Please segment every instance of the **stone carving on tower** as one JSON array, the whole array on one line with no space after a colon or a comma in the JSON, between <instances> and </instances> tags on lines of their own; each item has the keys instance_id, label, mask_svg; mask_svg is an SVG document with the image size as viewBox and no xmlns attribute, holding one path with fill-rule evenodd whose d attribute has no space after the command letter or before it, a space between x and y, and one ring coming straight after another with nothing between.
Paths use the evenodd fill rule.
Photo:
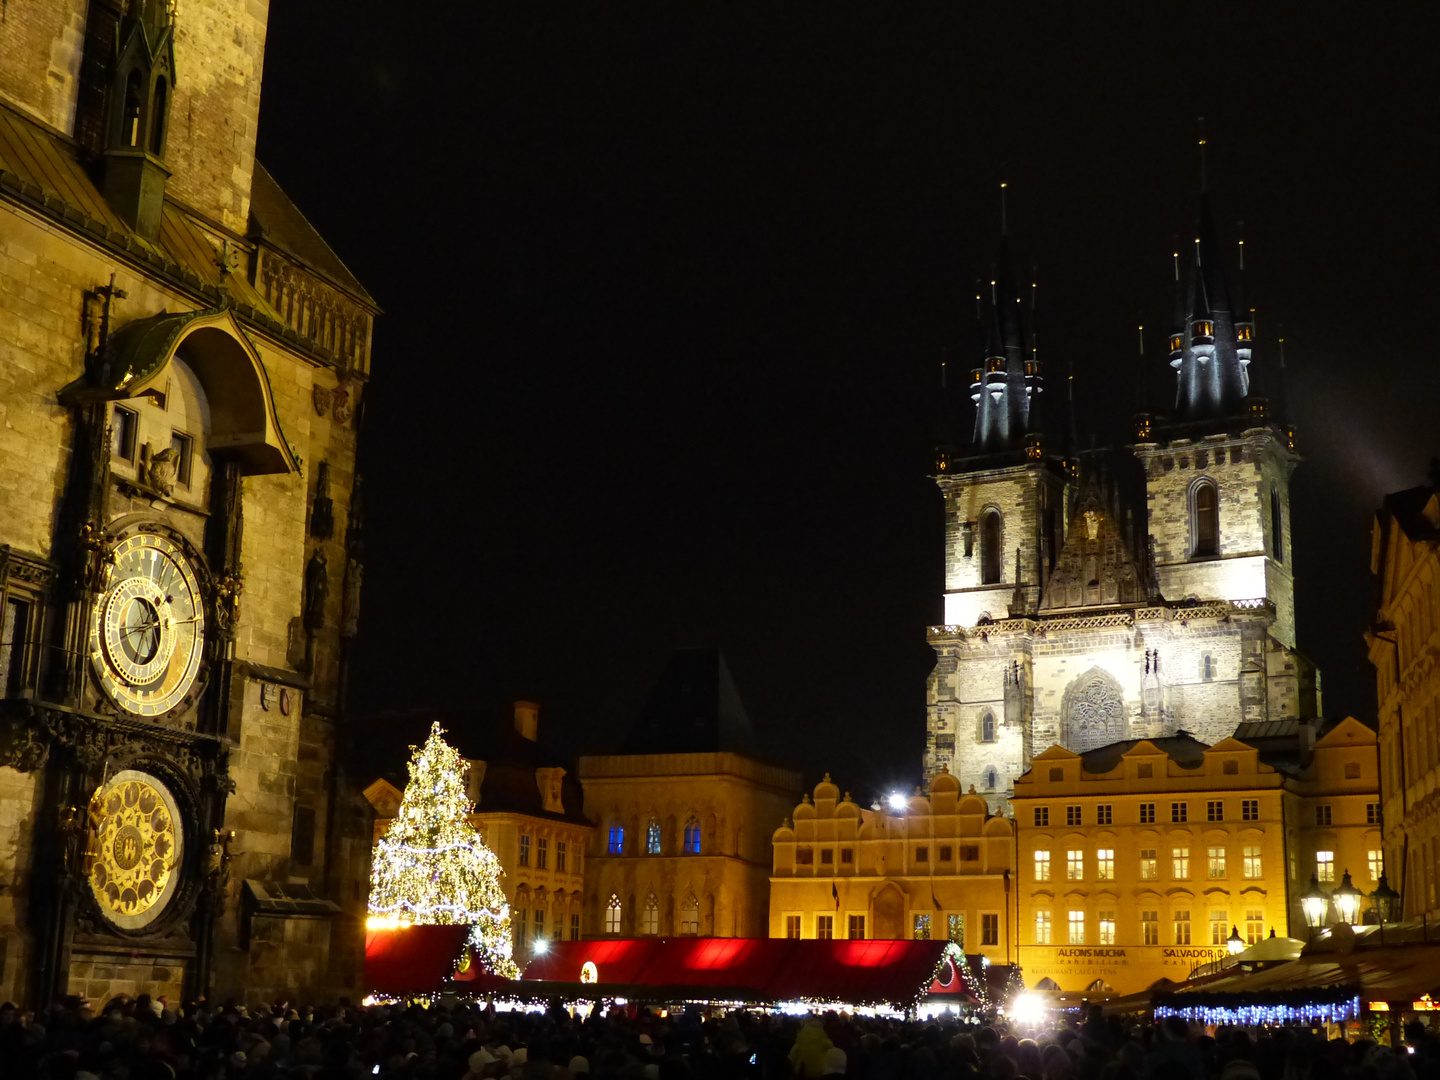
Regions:
<instances>
[{"instance_id":1,"label":"stone carving on tower","mask_svg":"<svg viewBox=\"0 0 1440 1080\"><path fill-rule=\"evenodd\" d=\"M1256 321L1225 261L1207 195L1202 200L1187 266L1175 255L1176 318L1168 362L1177 382L1173 413L1138 415L1132 446L1076 452L1073 413L1063 455L1038 413L1040 382L1028 307L1020 302L1004 256L989 288L977 297L984 347L970 386L975 422L969 445L946 444L938 450L935 475L946 511L944 621L927 633L937 659L927 687L926 775L948 771L1000 809L1012 784L1052 744L1082 752L1122 739L1161 737L1183 730L1210 744L1230 736L1241 721L1312 718L1318 714L1318 673L1296 649L1287 483L1297 461L1292 432L1253 375Z\"/></svg>"}]
</instances>

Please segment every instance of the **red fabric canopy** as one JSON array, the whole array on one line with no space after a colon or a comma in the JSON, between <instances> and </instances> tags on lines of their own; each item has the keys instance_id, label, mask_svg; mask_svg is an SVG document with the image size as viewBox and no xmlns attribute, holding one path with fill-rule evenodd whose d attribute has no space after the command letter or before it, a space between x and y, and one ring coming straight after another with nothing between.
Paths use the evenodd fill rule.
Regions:
<instances>
[{"instance_id":1,"label":"red fabric canopy","mask_svg":"<svg viewBox=\"0 0 1440 1080\"><path fill-rule=\"evenodd\" d=\"M401 995L438 992L453 972L470 929L468 925L419 925L395 928L366 930L366 982L372 993Z\"/></svg>"},{"instance_id":2,"label":"red fabric canopy","mask_svg":"<svg viewBox=\"0 0 1440 1080\"><path fill-rule=\"evenodd\" d=\"M959 951L945 941L706 938L684 937L552 942L547 952L531 961L521 980L570 984L589 982L602 992L623 993L620 988L667 988L684 998L696 991L711 991L716 998L751 1001L817 1000L860 1004L879 1003L908 1004L927 994L970 995Z\"/></svg>"}]
</instances>

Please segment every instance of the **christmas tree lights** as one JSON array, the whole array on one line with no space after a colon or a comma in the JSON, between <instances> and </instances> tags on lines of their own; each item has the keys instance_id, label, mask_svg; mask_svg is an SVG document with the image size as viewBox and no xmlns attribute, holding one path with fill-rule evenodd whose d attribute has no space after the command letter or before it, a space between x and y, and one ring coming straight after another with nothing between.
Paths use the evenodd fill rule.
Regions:
<instances>
[{"instance_id":1,"label":"christmas tree lights","mask_svg":"<svg viewBox=\"0 0 1440 1080\"><path fill-rule=\"evenodd\" d=\"M397 815L377 845L373 860L369 909L371 927L414 925L471 925L468 944L481 968L506 978L518 978L519 971L513 960L509 907L500 885L501 866L469 821L473 808L465 789L466 761L443 739L443 729L435 722L423 747L413 750L408 781Z\"/></svg>"}]
</instances>

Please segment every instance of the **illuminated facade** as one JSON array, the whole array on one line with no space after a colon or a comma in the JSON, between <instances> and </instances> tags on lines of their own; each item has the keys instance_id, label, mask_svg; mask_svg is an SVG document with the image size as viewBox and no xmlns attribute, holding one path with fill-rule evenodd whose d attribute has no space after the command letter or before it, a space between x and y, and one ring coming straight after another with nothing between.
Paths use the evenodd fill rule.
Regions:
<instances>
[{"instance_id":1,"label":"illuminated facade","mask_svg":"<svg viewBox=\"0 0 1440 1080\"><path fill-rule=\"evenodd\" d=\"M1354 887L1367 894L1375 889L1382 869L1375 732L1352 718L1338 723L1316 740L1311 725L1291 721L1242 724L1236 736L1208 746L1187 735L1121 742L1079 754L1054 745L1035 757L1030 771L1017 781L1012 801L1018 840L1018 958L1027 986L1125 994L1144 989L1162 978L1181 982L1193 968L1225 956L1231 932L1250 945L1272 934L1303 939L1308 932L1299 901L1313 874L1325 892L1333 892L1349 873Z\"/></svg>"},{"instance_id":2,"label":"illuminated facade","mask_svg":"<svg viewBox=\"0 0 1440 1080\"><path fill-rule=\"evenodd\" d=\"M1379 577L1379 601L1371 630L1366 635L1371 663L1376 667L1386 849L1391 886L1401 893L1405 918L1440 918L1440 794L1440 656L1440 471L1438 467L1429 484L1387 496L1375 522L1371 571Z\"/></svg>"},{"instance_id":3,"label":"illuminated facade","mask_svg":"<svg viewBox=\"0 0 1440 1080\"><path fill-rule=\"evenodd\" d=\"M1290 431L1249 384L1254 319L1225 274L1208 207L1204 204L1189 274L1183 278L1176 258L1176 322L1169 343L1178 388L1173 416L1141 415L1130 450L1076 452L1073 431L1063 456L1050 452L1040 410L1044 387L1029 328L1006 259L985 303L986 357L971 377L976 426L970 447L940 449L936 477L946 507L944 624L928 629L937 660L929 681L925 774L948 771L1001 808L1013 784L1035 757L1054 745L1081 752L1123 739L1168 737L1184 729L1208 744L1221 741L1243 723L1317 716L1319 676L1295 647L1288 477L1298 461Z\"/></svg>"},{"instance_id":4,"label":"illuminated facade","mask_svg":"<svg viewBox=\"0 0 1440 1080\"><path fill-rule=\"evenodd\" d=\"M540 764L544 759L537 749L538 705L523 701L515 703L513 725L502 726L479 740L485 759L468 759L467 793L475 809L469 820L499 861L502 870L501 887L511 908L511 928L515 958L522 967L534 954L537 940L574 940L581 936L586 855L595 829L583 813L581 789L561 766ZM374 839L377 844L401 804L401 788L382 776L365 789L365 795L375 810ZM449 737L461 740L475 738L474 725L458 721Z\"/></svg>"},{"instance_id":5,"label":"illuminated facade","mask_svg":"<svg viewBox=\"0 0 1440 1080\"><path fill-rule=\"evenodd\" d=\"M254 157L268 5L241 1L36 0L0 16L0 455L0 673L0 999L39 1004L77 993L99 1004L120 993L325 1001L360 989L370 845L363 798L336 778L347 658L358 627L363 548L356 486L357 406L368 382L374 302Z\"/></svg>"},{"instance_id":6,"label":"illuminated facade","mask_svg":"<svg viewBox=\"0 0 1440 1080\"><path fill-rule=\"evenodd\" d=\"M1019 942L1008 897L1015 839L1011 820L990 813L986 800L974 794L962 795L956 778L944 773L933 780L928 796L917 792L901 808L863 809L827 777L793 809L793 819L774 832L772 839L774 864L770 880L769 937L911 939L949 939L970 954L982 954L994 963L1009 963Z\"/></svg>"},{"instance_id":7,"label":"illuminated facade","mask_svg":"<svg viewBox=\"0 0 1440 1080\"><path fill-rule=\"evenodd\" d=\"M631 732L616 754L583 756L578 764L587 815L597 826L586 865L584 936L667 936L766 937L771 830L790 812L800 788L799 774L757 758L752 730L721 653L714 648L683 649L674 655Z\"/></svg>"}]
</instances>

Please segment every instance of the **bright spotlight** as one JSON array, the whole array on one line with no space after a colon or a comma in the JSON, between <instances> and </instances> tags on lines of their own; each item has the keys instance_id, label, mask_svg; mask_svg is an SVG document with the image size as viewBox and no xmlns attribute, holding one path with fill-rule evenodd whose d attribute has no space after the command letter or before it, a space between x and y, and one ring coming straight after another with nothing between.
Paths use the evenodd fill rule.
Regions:
<instances>
[{"instance_id":1,"label":"bright spotlight","mask_svg":"<svg viewBox=\"0 0 1440 1080\"><path fill-rule=\"evenodd\" d=\"M1038 995L1030 994L1023 994L1016 999L1007 1011L1013 1021L1022 1024L1038 1024L1043 1018L1046 1007L1044 999Z\"/></svg>"},{"instance_id":2,"label":"bright spotlight","mask_svg":"<svg viewBox=\"0 0 1440 1080\"><path fill-rule=\"evenodd\" d=\"M888 798L888 803L893 812L903 812L907 806L907 800L903 795L897 792L891 794Z\"/></svg>"},{"instance_id":3,"label":"bright spotlight","mask_svg":"<svg viewBox=\"0 0 1440 1080\"><path fill-rule=\"evenodd\" d=\"M534 941L533 950L534 954L538 955L542 955L548 952L549 944L548 939L542 938L538 938Z\"/></svg>"}]
</instances>

